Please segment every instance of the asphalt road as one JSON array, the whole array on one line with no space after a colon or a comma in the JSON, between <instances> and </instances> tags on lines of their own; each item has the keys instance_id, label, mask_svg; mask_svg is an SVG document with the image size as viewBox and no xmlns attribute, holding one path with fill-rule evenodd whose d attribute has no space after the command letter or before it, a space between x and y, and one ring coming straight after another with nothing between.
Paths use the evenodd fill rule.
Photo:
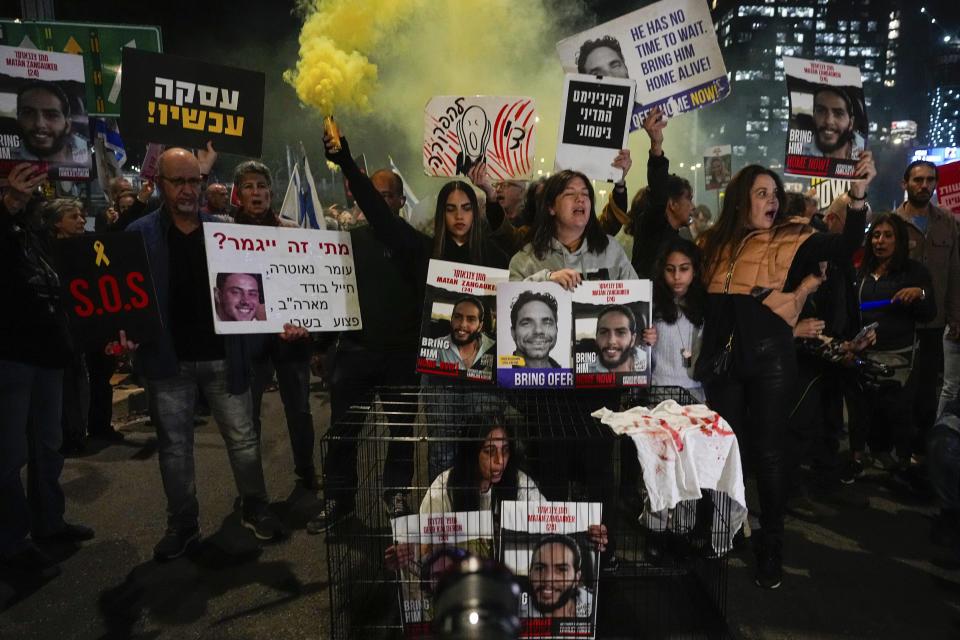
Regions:
<instances>
[{"instance_id":1,"label":"asphalt road","mask_svg":"<svg viewBox=\"0 0 960 640\"><path fill-rule=\"evenodd\" d=\"M197 475L204 545L196 556L161 565L152 561L152 549L164 529L164 508L153 429L141 420L123 425L126 440L66 461L62 482L67 496L67 519L94 527L96 538L80 547L47 548L61 560L63 574L44 585L0 579L0 638L75 640L107 638L300 639L330 638L331 597L324 537L307 535L302 526L316 505L313 495L295 490L288 439L276 392L265 395L263 457L268 489L276 510L294 530L287 541L262 547L240 524L232 506L236 493L221 438L210 418L196 430ZM836 503L828 504L816 524L790 517L787 523L784 583L776 591L764 591L752 585L752 556L745 546L730 555L726 614L732 638L959 638L960 630L960 556L930 544L928 536L933 503L878 470L871 470L866 478L847 488ZM325 431L329 412L327 395L316 391L312 400L318 435ZM647 637L641 627L634 637Z\"/></svg>"}]
</instances>

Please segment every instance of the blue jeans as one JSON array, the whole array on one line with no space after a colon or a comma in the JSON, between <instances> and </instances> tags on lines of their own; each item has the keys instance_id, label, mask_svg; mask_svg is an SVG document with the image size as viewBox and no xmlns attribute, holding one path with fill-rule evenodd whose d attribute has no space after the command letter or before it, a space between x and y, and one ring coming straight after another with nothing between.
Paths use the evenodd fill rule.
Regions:
<instances>
[{"instance_id":1,"label":"blue jeans","mask_svg":"<svg viewBox=\"0 0 960 640\"><path fill-rule=\"evenodd\" d=\"M64 496L58 481L64 462L59 452L62 442L61 418L63 369L49 369L0 359L0 556L11 556L27 547L26 536L31 530L36 535L52 534L63 528ZM25 494L20 472L25 463L28 469L28 486Z\"/></svg>"},{"instance_id":2,"label":"blue jeans","mask_svg":"<svg viewBox=\"0 0 960 640\"><path fill-rule=\"evenodd\" d=\"M315 435L309 395L310 375L309 361L277 361L269 357L253 361L254 377L252 383L253 420L258 436L261 432L261 418L262 396L271 376L271 370L275 369L279 392L284 409L294 462L295 473L299 478L313 483L315 471L313 457L315 442Z\"/></svg>"},{"instance_id":3,"label":"blue jeans","mask_svg":"<svg viewBox=\"0 0 960 640\"><path fill-rule=\"evenodd\" d=\"M152 421L156 426L159 444L159 461L162 480L167 499L168 527L172 529L185 529L197 526L199 511L197 499L193 449L194 443L194 412L197 388L204 392L225 443L231 467L239 494L246 504L267 502L258 436L253 424L250 391L235 396L229 392L226 360L180 362L180 375L170 378L147 381Z\"/></svg>"}]
</instances>

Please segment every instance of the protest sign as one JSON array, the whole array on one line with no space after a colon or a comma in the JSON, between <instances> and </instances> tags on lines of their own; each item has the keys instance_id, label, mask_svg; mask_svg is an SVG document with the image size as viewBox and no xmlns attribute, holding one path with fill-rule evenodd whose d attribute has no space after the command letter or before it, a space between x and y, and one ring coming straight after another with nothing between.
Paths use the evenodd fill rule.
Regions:
<instances>
[{"instance_id":1,"label":"protest sign","mask_svg":"<svg viewBox=\"0 0 960 640\"><path fill-rule=\"evenodd\" d=\"M821 209L828 207L836 198L847 192L850 188L851 184L849 180L814 178L811 181L811 187L815 189L818 202ZM806 189L799 189L798 192L806 191Z\"/></svg>"},{"instance_id":2,"label":"protest sign","mask_svg":"<svg viewBox=\"0 0 960 640\"><path fill-rule=\"evenodd\" d=\"M525 179L531 174L535 150L534 143L537 120L534 100L528 97L478 96L436 96L427 103L424 113L424 134L423 163L425 175L448 177L463 175L475 164L485 161L490 180Z\"/></svg>"},{"instance_id":3,"label":"protest sign","mask_svg":"<svg viewBox=\"0 0 960 640\"><path fill-rule=\"evenodd\" d=\"M631 118L631 130L640 129L648 111L660 105L669 117L699 108L723 99L730 93L730 86L707 3L702 0L663 0L558 42L556 48L565 71L633 79L637 82L636 99Z\"/></svg>"},{"instance_id":4,"label":"protest sign","mask_svg":"<svg viewBox=\"0 0 960 640\"><path fill-rule=\"evenodd\" d=\"M629 130L629 121L634 101L635 82L629 79L601 78L578 74L566 74L562 102L561 123L555 158L555 170L570 169L581 171L590 178L614 182L622 178L622 170L611 166L619 151L626 147Z\"/></svg>"},{"instance_id":5,"label":"protest sign","mask_svg":"<svg viewBox=\"0 0 960 640\"><path fill-rule=\"evenodd\" d=\"M490 510L462 512L424 513L399 517L391 520L394 544L398 559L406 560L399 567L399 598L405 638L429 638L434 636L433 622L433 599L438 582L443 575L468 557L493 559L493 528Z\"/></svg>"},{"instance_id":6,"label":"protest sign","mask_svg":"<svg viewBox=\"0 0 960 640\"><path fill-rule=\"evenodd\" d=\"M58 240L55 245L58 270L64 290L64 306L70 319L73 334L79 344L101 349L108 340L116 340L120 329L124 329L129 339L135 342L146 342L158 336L163 328L143 239L139 232L128 233L89 234Z\"/></svg>"},{"instance_id":7,"label":"protest sign","mask_svg":"<svg viewBox=\"0 0 960 640\"><path fill-rule=\"evenodd\" d=\"M955 216L960 215L960 160L947 164L938 167L937 199L940 205L955 214Z\"/></svg>"},{"instance_id":8,"label":"protest sign","mask_svg":"<svg viewBox=\"0 0 960 640\"><path fill-rule=\"evenodd\" d=\"M705 190L718 190L726 186L729 181L732 174L732 150L731 145L721 145L708 148L704 154L705 182Z\"/></svg>"},{"instance_id":9,"label":"protest sign","mask_svg":"<svg viewBox=\"0 0 960 640\"><path fill-rule=\"evenodd\" d=\"M496 308L496 283L509 281L509 270L480 267L431 259L429 264L424 307L420 349L417 366L418 372L445 376L462 377L474 380L491 381L496 357L496 335L494 329L494 312Z\"/></svg>"},{"instance_id":10,"label":"protest sign","mask_svg":"<svg viewBox=\"0 0 960 640\"><path fill-rule=\"evenodd\" d=\"M286 322L318 332L362 329L350 236L348 233L290 228L218 223L210 223L203 226L215 330L217 334L281 333Z\"/></svg>"},{"instance_id":11,"label":"protest sign","mask_svg":"<svg viewBox=\"0 0 960 640\"><path fill-rule=\"evenodd\" d=\"M860 153L866 148L868 124L860 71L857 67L794 58L784 57L784 69L790 105L790 117L787 130L785 174L849 179L854 176L854 168Z\"/></svg>"},{"instance_id":12,"label":"protest sign","mask_svg":"<svg viewBox=\"0 0 960 640\"><path fill-rule=\"evenodd\" d=\"M209 140L217 151L260 157L263 132L265 77L263 73L208 63L204 61L125 48L123 54L122 116L124 139L203 148Z\"/></svg>"},{"instance_id":13,"label":"protest sign","mask_svg":"<svg viewBox=\"0 0 960 640\"><path fill-rule=\"evenodd\" d=\"M84 74L83 59L78 55L0 46L0 153L0 177L6 178L13 166L24 161L36 163L55 180L89 180L91 167L89 122L84 101Z\"/></svg>"},{"instance_id":14,"label":"protest sign","mask_svg":"<svg viewBox=\"0 0 960 640\"><path fill-rule=\"evenodd\" d=\"M602 503L558 502L536 503L522 501L503 501L502 506L500 559L517 577L522 589L520 601L521 638L595 638L599 570L596 544L589 539L588 527L601 524Z\"/></svg>"},{"instance_id":15,"label":"protest sign","mask_svg":"<svg viewBox=\"0 0 960 640\"><path fill-rule=\"evenodd\" d=\"M158 52L161 48L160 28L155 26L99 24L87 22L41 21L10 19L1 19L0 24L0 44L45 51L63 52L82 56L87 80L84 100L88 113L92 115L116 117L120 115L121 66L123 48L130 47Z\"/></svg>"},{"instance_id":16,"label":"protest sign","mask_svg":"<svg viewBox=\"0 0 960 640\"><path fill-rule=\"evenodd\" d=\"M651 280L628 280L624 281L586 281L573 291L573 310L575 373L575 383L577 387L597 388L623 386L640 386L650 384L651 368L651 348L642 341L642 329L652 325L651 303L652 289ZM693 357L691 352L684 357Z\"/></svg>"},{"instance_id":17,"label":"protest sign","mask_svg":"<svg viewBox=\"0 0 960 640\"><path fill-rule=\"evenodd\" d=\"M497 370L499 386L509 388L563 388L574 386L571 365L571 294L554 282L502 282L497 285Z\"/></svg>"}]
</instances>

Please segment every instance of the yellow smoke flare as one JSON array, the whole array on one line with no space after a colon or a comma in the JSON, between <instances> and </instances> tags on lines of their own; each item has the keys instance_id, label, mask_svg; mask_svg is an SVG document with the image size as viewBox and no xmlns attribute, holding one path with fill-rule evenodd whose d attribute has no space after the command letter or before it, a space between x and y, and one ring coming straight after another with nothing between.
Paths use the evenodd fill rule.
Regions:
<instances>
[{"instance_id":1,"label":"yellow smoke flare","mask_svg":"<svg viewBox=\"0 0 960 640\"><path fill-rule=\"evenodd\" d=\"M287 71L283 78L295 88L302 102L316 107L324 114L331 114L336 109L349 106L362 111L370 111L369 97L377 88L377 67L366 56L378 48L389 32L396 29L398 23L413 13L423 1L379 0L315 0L308 8L308 16L300 35L300 51L296 69Z\"/></svg>"}]
</instances>

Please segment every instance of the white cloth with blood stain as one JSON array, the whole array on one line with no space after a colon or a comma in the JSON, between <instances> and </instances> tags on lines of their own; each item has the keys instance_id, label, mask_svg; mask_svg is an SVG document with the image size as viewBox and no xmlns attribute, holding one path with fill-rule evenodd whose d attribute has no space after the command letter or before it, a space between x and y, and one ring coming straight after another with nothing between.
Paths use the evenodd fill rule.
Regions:
<instances>
[{"instance_id":1,"label":"white cloth with blood stain","mask_svg":"<svg viewBox=\"0 0 960 640\"><path fill-rule=\"evenodd\" d=\"M653 408L635 407L623 412L614 412L604 408L591 414L619 435L628 435L635 443L651 510L657 512L675 507L682 501L702 498L701 489L710 489L726 493L732 500L729 527L730 538L739 529L746 517L745 494L740 454L737 438L729 424L718 414L702 404L684 406L668 399ZM729 548L727 543L713 545L719 550Z\"/></svg>"}]
</instances>

